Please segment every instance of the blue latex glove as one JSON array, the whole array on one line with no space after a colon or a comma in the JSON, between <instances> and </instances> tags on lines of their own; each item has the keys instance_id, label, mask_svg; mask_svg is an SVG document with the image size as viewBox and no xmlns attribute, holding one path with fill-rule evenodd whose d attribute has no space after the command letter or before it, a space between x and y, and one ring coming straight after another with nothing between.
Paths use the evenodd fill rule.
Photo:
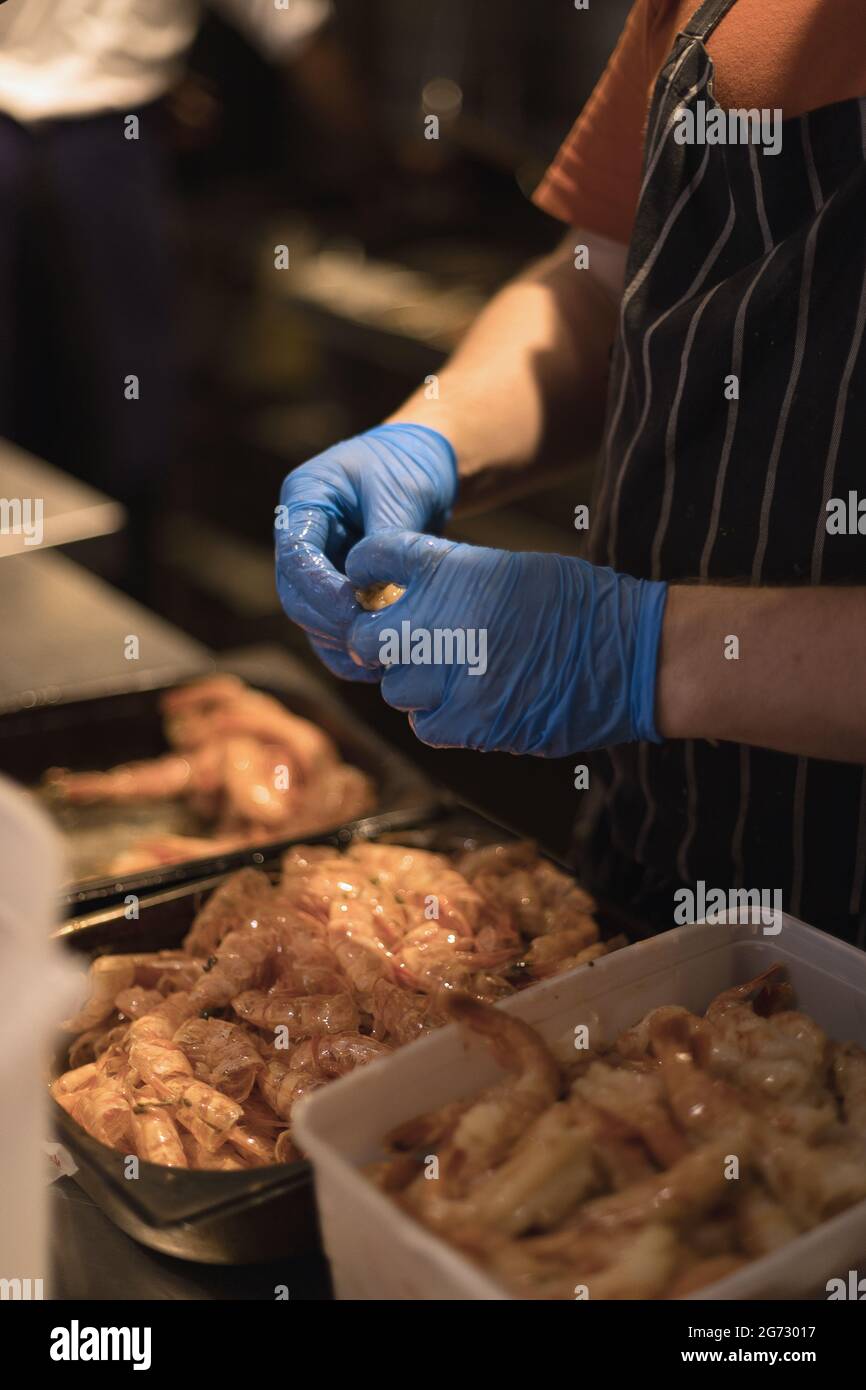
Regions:
<instances>
[{"instance_id":1,"label":"blue latex glove","mask_svg":"<svg viewBox=\"0 0 866 1390\"><path fill-rule=\"evenodd\" d=\"M458 493L456 459L449 441L435 430L412 424L383 425L340 443L289 473L283 484L275 525L277 590L286 614L306 630L314 649L331 671L345 679L376 680L380 674L359 668L347 655L346 644L349 629L361 611L352 585L342 572L347 553L360 538L388 529L423 531L442 529Z\"/></svg>"},{"instance_id":2,"label":"blue latex glove","mask_svg":"<svg viewBox=\"0 0 866 1390\"><path fill-rule=\"evenodd\" d=\"M513 553L459 544L417 534L391 532L360 541L347 558L347 572L354 586L389 580L406 587L406 594L384 611L357 616L350 634L350 650L371 669L384 666L382 696L392 707L409 712L415 734L427 744L549 756L559 756L639 739L660 741L654 722L656 665L667 590L665 583L638 580L575 558L533 553ZM444 664L447 646L439 650L440 664L409 664L388 633L402 634L401 624L408 623L413 643L420 643L419 631L465 630L467 664ZM482 629L486 634L486 670L482 670Z\"/></svg>"}]
</instances>

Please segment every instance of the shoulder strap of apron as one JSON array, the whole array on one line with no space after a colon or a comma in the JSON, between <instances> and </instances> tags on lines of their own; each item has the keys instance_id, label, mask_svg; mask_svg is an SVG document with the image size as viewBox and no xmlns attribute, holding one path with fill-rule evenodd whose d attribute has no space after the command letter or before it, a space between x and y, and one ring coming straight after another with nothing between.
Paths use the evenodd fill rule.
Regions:
<instances>
[{"instance_id":1,"label":"shoulder strap of apron","mask_svg":"<svg viewBox=\"0 0 866 1390\"><path fill-rule=\"evenodd\" d=\"M704 2L681 32L691 38L705 42L737 1L735 0L704 0Z\"/></svg>"}]
</instances>

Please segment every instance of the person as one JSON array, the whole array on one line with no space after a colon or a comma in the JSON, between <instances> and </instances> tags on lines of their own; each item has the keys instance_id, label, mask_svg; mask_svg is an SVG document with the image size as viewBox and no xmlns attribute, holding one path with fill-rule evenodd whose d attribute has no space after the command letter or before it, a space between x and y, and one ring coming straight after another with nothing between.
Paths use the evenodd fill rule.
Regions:
<instances>
[{"instance_id":1,"label":"person","mask_svg":"<svg viewBox=\"0 0 866 1390\"><path fill-rule=\"evenodd\" d=\"M59 396L75 428L64 427L70 458L57 459L128 506L130 552L125 585L137 593L145 589L150 556L148 539L161 504L172 453L177 387L170 222L162 100L177 81L203 12L196 0L15 0L0 8L0 338L0 434L14 437L20 426L21 385L15 370L19 336L29 314L27 301L15 308L23 257L31 262L29 274L52 285L53 347L74 382L70 390L45 363L45 343L38 353L47 379L39 389L39 411L56 411ZM284 7L267 0L214 0L214 7L257 45L273 63L312 68L325 77L343 72L328 54L337 48L329 27L330 0L296 0Z\"/></svg>"},{"instance_id":2,"label":"person","mask_svg":"<svg viewBox=\"0 0 866 1390\"><path fill-rule=\"evenodd\" d=\"M438 399L419 389L386 423L311 460L285 479L276 529L278 587L284 606L331 670L347 678L381 680L381 694L429 744L545 756L590 754L578 834L577 864L592 890L670 927L675 893L698 886L780 891L785 910L866 945L866 505L859 511L866 437L866 37L858 0L636 0L610 64L535 196L539 204L570 226L561 248L504 288L486 308L440 375ZM601 429L603 446L586 559L499 551L448 542L437 535L456 504L498 497L563 467ZM408 620L410 633L486 632L486 668L432 660L389 642ZM395 606L365 613L353 598L357 587L387 579L406 590Z\"/></svg>"}]
</instances>

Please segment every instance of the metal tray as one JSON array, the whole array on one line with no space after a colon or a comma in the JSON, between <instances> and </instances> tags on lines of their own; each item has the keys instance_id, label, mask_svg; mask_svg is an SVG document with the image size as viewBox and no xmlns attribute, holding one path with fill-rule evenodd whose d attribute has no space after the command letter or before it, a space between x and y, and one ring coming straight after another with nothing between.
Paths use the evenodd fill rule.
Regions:
<instances>
[{"instance_id":1,"label":"metal tray","mask_svg":"<svg viewBox=\"0 0 866 1390\"><path fill-rule=\"evenodd\" d=\"M36 786L47 767L61 765L74 769L106 768L121 762L158 756L166 750L159 704L163 689L116 694L13 713L0 718L0 770L25 785ZM372 777L377 787L376 813L405 812L412 821L438 801L440 795L429 780L296 663L284 657L279 666L279 679L256 681L243 671L250 684L281 700L292 710L322 727L334 740L344 758ZM298 836L257 844L235 851L115 876L82 876L67 886L62 899L63 915L121 902L128 894L147 895L168 887L262 863L264 854L277 858ZM112 824L121 813L130 836L153 827L152 816L170 815L167 802L156 807L132 808L128 815L114 807L65 808L53 813L76 843L99 838L102 832L118 839ZM159 828L195 832L195 827L163 821Z\"/></svg>"},{"instance_id":2,"label":"metal tray","mask_svg":"<svg viewBox=\"0 0 866 1390\"><path fill-rule=\"evenodd\" d=\"M120 1229L147 1246L180 1258L216 1264L251 1263L307 1250L318 1242L311 1167L306 1161L234 1174L171 1170L141 1160L137 1181L123 1177L123 1156L90 1137L53 1101L58 1135L78 1163L77 1180ZM141 902L138 920L126 920L123 905L106 907L66 922L54 935L75 952L91 957L109 952L144 951L177 947L205 899L226 878L222 874L197 883L173 887ZM446 853L514 837L513 833L465 807L437 808L408 829L399 813L307 841L343 846L355 839L388 839ZM645 934L616 913L602 910L598 913L603 937L625 931L632 936ZM69 1036L58 1040L53 1075L65 1069ZM278 871L279 851L261 857L265 871Z\"/></svg>"}]
</instances>

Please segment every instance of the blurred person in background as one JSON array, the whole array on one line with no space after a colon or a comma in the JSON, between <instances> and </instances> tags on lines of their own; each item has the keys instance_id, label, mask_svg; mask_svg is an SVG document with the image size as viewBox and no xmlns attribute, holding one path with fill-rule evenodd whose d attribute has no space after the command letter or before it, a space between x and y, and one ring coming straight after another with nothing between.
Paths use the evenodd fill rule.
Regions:
<instances>
[{"instance_id":1,"label":"blurred person in background","mask_svg":"<svg viewBox=\"0 0 866 1390\"><path fill-rule=\"evenodd\" d=\"M779 891L786 910L866 946L866 550L860 521L866 422L866 32L860 0L636 0L610 64L537 192L535 201L571 228L558 251L497 293L438 376L436 393L422 387L384 424L307 462L286 478L277 515L277 582L283 605L329 668L346 679L380 680L382 695L428 744L544 756L590 756L580 788L579 869L597 895L667 927L682 887ZM563 470L600 435L604 440L598 492L590 512L588 560L459 545L436 537L458 503L497 501ZM355 592L388 580L406 592L384 612L362 613ZM435 659L433 634L473 636L475 661Z\"/></svg>"},{"instance_id":2,"label":"blurred person in background","mask_svg":"<svg viewBox=\"0 0 866 1390\"><path fill-rule=\"evenodd\" d=\"M25 258L28 275L51 285L51 344L38 343L43 378L27 394L47 416L74 397L77 414L84 418L89 457L70 451L85 479L124 503L129 511L126 587L140 594L146 591L154 519L172 457L177 389L165 99L182 77L185 56L203 14L198 0L10 0L0 7L0 435L16 438L20 383L16 383L16 349L28 315L27 293L15 308ZM213 7L275 64L289 67L302 99L329 134L351 132L361 124L353 80L334 31L329 0L213 0ZM66 383L57 380L51 347L58 345ZM60 432L77 429L77 422L61 419Z\"/></svg>"}]
</instances>

